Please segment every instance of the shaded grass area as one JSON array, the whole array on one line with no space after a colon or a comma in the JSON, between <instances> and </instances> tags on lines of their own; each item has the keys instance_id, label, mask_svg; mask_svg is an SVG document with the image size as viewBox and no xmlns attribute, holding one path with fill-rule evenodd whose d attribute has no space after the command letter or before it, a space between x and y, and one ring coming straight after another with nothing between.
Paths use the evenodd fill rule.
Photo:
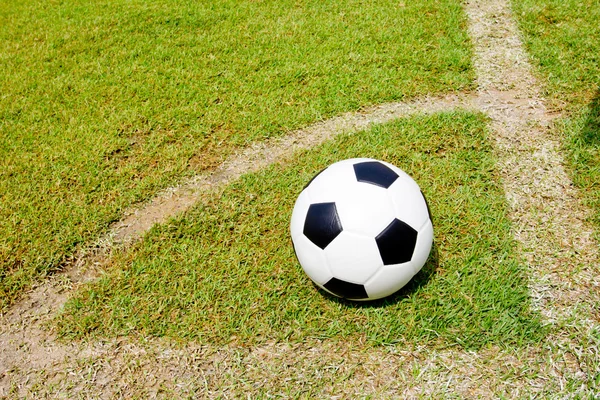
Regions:
<instances>
[{"instance_id":1,"label":"shaded grass area","mask_svg":"<svg viewBox=\"0 0 600 400\"><path fill-rule=\"evenodd\" d=\"M400 343L455 345L478 349L491 343L516 345L539 340L542 330L537 315L531 312L524 267L516 257L504 197L495 168L495 160L486 137L485 119L482 115L458 112L404 119L349 136L342 136L313 150L297 154L284 165L275 165L262 172L245 175L219 193L208 194L206 200L180 218L153 228L137 247L116 256L105 276L82 289L68 303L56 321L63 336L74 338L101 335L150 335L217 343L256 343L270 340L299 341L309 338L331 338L365 340L373 344ZM296 197L313 175L335 161L352 157L371 157L391 162L411 174L420 185L431 207L435 232L435 246L428 263L409 285L391 297L371 303L354 303L338 299L318 291L304 274L295 258L289 235L289 220Z\"/></svg>"},{"instance_id":2,"label":"shaded grass area","mask_svg":"<svg viewBox=\"0 0 600 400\"><path fill-rule=\"evenodd\" d=\"M595 97L588 106L573 117L564 121L561 127L567 135L568 141L566 145L568 152L570 166L573 172L572 180L582 191L584 195L584 202L592 211L592 218L596 226L596 238L600 243L600 88ZM600 67L597 72L600 74Z\"/></svg>"},{"instance_id":3,"label":"shaded grass area","mask_svg":"<svg viewBox=\"0 0 600 400\"><path fill-rule=\"evenodd\" d=\"M370 105L424 94L469 89L473 84L469 45L459 0L380 1L366 3L358 0L276 1L225 0L186 3L164 0L150 2L113 0L92 2L75 0L47 3L28 0L16 2L0 1L0 235L0 310L10 304L32 281L56 269L80 246L96 237L130 205L143 200L183 177L214 167L237 148L342 112Z\"/></svg>"},{"instance_id":4,"label":"shaded grass area","mask_svg":"<svg viewBox=\"0 0 600 400\"><path fill-rule=\"evenodd\" d=\"M566 117L557 124L557 129L563 133L564 137L563 143L573 181L582 191L585 203L592 209L598 239L600 239L600 40L600 3L593 0L578 1L574 0L512 0L529 51L537 62L545 83L548 98L552 107L566 111Z\"/></svg>"},{"instance_id":5,"label":"shaded grass area","mask_svg":"<svg viewBox=\"0 0 600 400\"><path fill-rule=\"evenodd\" d=\"M550 101L551 106L572 111L588 104L593 98L600 83L599 67L600 59L598 38L600 34L600 26L597 22L600 17L600 4L594 0L512 0L513 5L520 28L524 35L524 42L537 63L544 76L546 94Z\"/></svg>"}]
</instances>

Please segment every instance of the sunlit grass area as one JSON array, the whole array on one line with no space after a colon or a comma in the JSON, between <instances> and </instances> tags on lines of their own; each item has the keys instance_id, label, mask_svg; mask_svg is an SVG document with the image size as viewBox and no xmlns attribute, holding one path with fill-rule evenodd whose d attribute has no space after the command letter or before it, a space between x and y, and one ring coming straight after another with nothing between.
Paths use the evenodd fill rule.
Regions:
<instances>
[{"instance_id":1,"label":"sunlit grass area","mask_svg":"<svg viewBox=\"0 0 600 400\"><path fill-rule=\"evenodd\" d=\"M152 229L141 244L116 256L105 276L79 291L68 303L62 315L57 320L62 334L68 337L139 335L163 336L215 343L254 343L272 340L299 341L311 338L353 339L376 343L411 343L421 345L458 345L477 349L491 343L518 345L539 340L542 330L537 316L530 309L526 272L515 252L504 196L495 167L495 159L486 136L486 119L481 115L457 112L403 119L350 136L344 136L257 173L248 174L219 192L210 194L203 202L180 218ZM415 178L430 203L435 233L434 249L427 264L408 286L390 298L368 304L343 301L319 291L304 274L295 258L289 234L289 220L296 197L313 175L335 161L354 157L368 157L385 160L399 166Z\"/></svg>"},{"instance_id":2,"label":"sunlit grass area","mask_svg":"<svg viewBox=\"0 0 600 400\"><path fill-rule=\"evenodd\" d=\"M61 267L74 251L99 236L129 205L149 198L157 191L185 177L215 167L235 149L343 112L369 105L429 94L473 88L469 45L460 1L454 0L382 1L365 3L357 0L315 1L209 1L186 3L163 0L150 2L133 0L41 2L28 1L0 2L0 234L0 310L4 308L35 280Z\"/></svg>"}]
</instances>

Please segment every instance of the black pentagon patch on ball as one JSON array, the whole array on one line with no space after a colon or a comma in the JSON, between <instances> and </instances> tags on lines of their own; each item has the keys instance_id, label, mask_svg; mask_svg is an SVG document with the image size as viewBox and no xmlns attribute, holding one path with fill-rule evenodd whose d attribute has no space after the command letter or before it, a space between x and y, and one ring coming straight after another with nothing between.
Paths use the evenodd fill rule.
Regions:
<instances>
[{"instance_id":1,"label":"black pentagon patch on ball","mask_svg":"<svg viewBox=\"0 0 600 400\"><path fill-rule=\"evenodd\" d=\"M395 218L376 238L376 242L384 265L400 264L411 260L417 240L417 231L404 222Z\"/></svg>"},{"instance_id":2,"label":"black pentagon patch on ball","mask_svg":"<svg viewBox=\"0 0 600 400\"><path fill-rule=\"evenodd\" d=\"M336 278L332 278L323 286L328 290L338 296L344 298L353 300L364 299L369 298L363 285L347 282Z\"/></svg>"},{"instance_id":3,"label":"black pentagon patch on ball","mask_svg":"<svg viewBox=\"0 0 600 400\"><path fill-rule=\"evenodd\" d=\"M303 231L304 235L313 243L324 250L343 230L337 211L335 203L319 203L311 204L307 213Z\"/></svg>"},{"instance_id":4,"label":"black pentagon patch on ball","mask_svg":"<svg viewBox=\"0 0 600 400\"><path fill-rule=\"evenodd\" d=\"M393 184L399 175L387 166L377 161L367 161L359 163L353 165L357 180L360 182L368 183L382 187L387 189Z\"/></svg>"}]
</instances>

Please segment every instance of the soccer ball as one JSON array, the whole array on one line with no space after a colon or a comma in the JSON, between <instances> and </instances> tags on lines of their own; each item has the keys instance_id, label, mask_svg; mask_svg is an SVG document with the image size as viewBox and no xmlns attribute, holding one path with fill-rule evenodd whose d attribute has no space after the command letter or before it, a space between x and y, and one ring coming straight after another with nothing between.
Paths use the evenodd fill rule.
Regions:
<instances>
[{"instance_id":1,"label":"soccer ball","mask_svg":"<svg viewBox=\"0 0 600 400\"><path fill-rule=\"evenodd\" d=\"M291 236L296 256L303 269L316 285L333 295L352 300L371 300L383 298L394 293L408 283L427 261L433 242L433 228L427 203L417 183L402 170L386 162L364 158L344 160L333 164L315 176L302 191L296 201L291 218Z\"/></svg>"}]
</instances>

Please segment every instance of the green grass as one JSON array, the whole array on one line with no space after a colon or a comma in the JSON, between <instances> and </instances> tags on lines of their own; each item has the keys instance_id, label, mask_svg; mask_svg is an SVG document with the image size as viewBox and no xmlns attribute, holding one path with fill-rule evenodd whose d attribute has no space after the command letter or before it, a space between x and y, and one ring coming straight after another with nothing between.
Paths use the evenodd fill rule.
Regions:
<instances>
[{"instance_id":1,"label":"green grass","mask_svg":"<svg viewBox=\"0 0 600 400\"><path fill-rule=\"evenodd\" d=\"M67 303L63 313L57 320L62 335L79 338L87 336L149 335L216 343L254 343L270 340L301 341L308 338L364 339L371 343L402 343L452 345L479 348L491 343L515 345L539 340L542 331L537 316L531 312L525 268L515 254L515 243L511 235L504 195L495 168L495 159L486 136L486 119L481 115L457 112L403 119L350 136L342 136L313 150L298 154L283 165L275 165L259 173L248 174L218 193L214 193L184 216L153 228L139 245L116 256L105 276L82 289ZM429 201L435 229L435 250L424 268L407 287L391 298L367 304L343 301L318 291L304 274L296 261L289 236L289 220L296 196L315 173L337 160L360 156L386 160L402 168L417 180Z\"/></svg>"},{"instance_id":2,"label":"green grass","mask_svg":"<svg viewBox=\"0 0 600 400\"><path fill-rule=\"evenodd\" d=\"M0 311L6 308L32 282L61 267L75 250L96 238L132 204L150 198L157 190L195 173L215 167L235 149L345 111L356 110L364 106L418 96L473 88L473 75L463 13L458 0L422 0L403 3L393 0L366 2L355 0L284 1L221 0L186 3L164 0L150 2L135 0L41 2L0 0L0 240Z\"/></svg>"},{"instance_id":3,"label":"green grass","mask_svg":"<svg viewBox=\"0 0 600 400\"><path fill-rule=\"evenodd\" d=\"M597 236L600 241L600 33L600 2L593 0L580 1L574 0L513 0L515 8L528 49L537 63L552 107L565 111L566 117L559 122L556 129L562 133L564 149L574 183L581 189L585 203L591 208L597 229Z\"/></svg>"}]
</instances>

